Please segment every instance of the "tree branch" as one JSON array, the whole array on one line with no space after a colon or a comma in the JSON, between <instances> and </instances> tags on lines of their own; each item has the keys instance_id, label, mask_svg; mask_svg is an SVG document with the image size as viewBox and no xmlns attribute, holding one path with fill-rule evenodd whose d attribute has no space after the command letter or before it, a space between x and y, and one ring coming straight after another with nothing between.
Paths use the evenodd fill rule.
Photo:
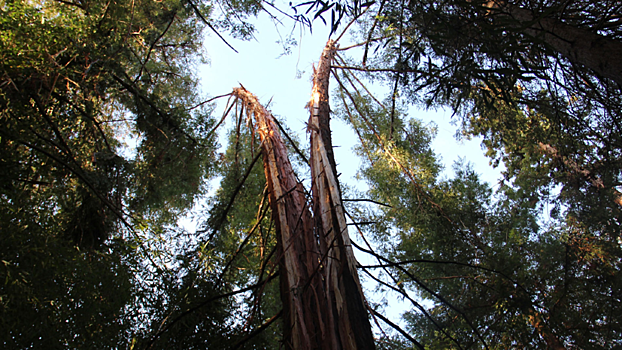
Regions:
<instances>
[{"instance_id":1,"label":"tree branch","mask_svg":"<svg viewBox=\"0 0 622 350\"><path fill-rule=\"evenodd\" d=\"M258 282L250 286L227 293L219 295L212 297L197 305L183 312L174 319L165 327L161 330L156 333L147 344L144 349L146 350L150 349L160 336L183 318L188 315L209 304L217 300L233 296L256 288L272 280L278 275L278 270L276 273L268 277L266 280Z\"/></svg>"},{"instance_id":2,"label":"tree branch","mask_svg":"<svg viewBox=\"0 0 622 350\"><path fill-rule=\"evenodd\" d=\"M229 47L236 53L239 53L236 49L227 42L224 38L207 20L202 14L198 8L192 1L193 0L187 0L190 5L193 9L197 15L214 33Z\"/></svg>"},{"instance_id":3,"label":"tree branch","mask_svg":"<svg viewBox=\"0 0 622 350\"><path fill-rule=\"evenodd\" d=\"M427 292L433 296L453 310L460 314L467 323L476 334L486 349L489 349L488 345L479 331L463 311L455 306L440 295L432 290L426 285L418 279L411 273L399 265L395 265L399 270L410 278L418 285ZM361 251L365 252L376 257L381 260L392 264L392 261L379 255L372 251L359 246L355 242L351 242L352 245Z\"/></svg>"},{"instance_id":4,"label":"tree branch","mask_svg":"<svg viewBox=\"0 0 622 350\"><path fill-rule=\"evenodd\" d=\"M381 314L376 311L372 309L371 312L376 316L393 328L396 330L415 345L418 349L425 350L425 347L404 330Z\"/></svg>"},{"instance_id":5,"label":"tree branch","mask_svg":"<svg viewBox=\"0 0 622 350\"><path fill-rule=\"evenodd\" d=\"M237 343L230 349L234 350L239 349L242 345L266 329L277 319L282 316L283 310L282 308L280 311L268 320L255 330L249 334Z\"/></svg>"}]
</instances>

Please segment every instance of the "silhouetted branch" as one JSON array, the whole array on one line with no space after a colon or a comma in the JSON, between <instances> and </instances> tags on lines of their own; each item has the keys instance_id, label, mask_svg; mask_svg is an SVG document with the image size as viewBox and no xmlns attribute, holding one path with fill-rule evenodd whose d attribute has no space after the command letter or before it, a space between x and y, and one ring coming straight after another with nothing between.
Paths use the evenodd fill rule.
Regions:
<instances>
[{"instance_id":1,"label":"silhouetted branch","mask_svg":"<svg viewBox=\"0 0 622 350\"><path fill-rule=\"evenodd\" d=\"M392 208L392 206L387 204L370 199L342 199L343 202L368 202L373 203L378 205L387 207Z\"/></svg>"},{"instance_id":2,"label":"silhouetted branch","mask_svg":"<svg viewBox=\"0 0 622 350\"><path fill-rule=\"evenodd\" d=\"M376 316L393 328L396 330L415 345L418 349L425 350L425 347L415 339L411 336L404 330L381 314L376 311L372 309L371 312Z\"/></svg>"},{"instance_id":3,"label":"silhouetted branch","mask_svg":"<svg viewBox=\"0 0 622 350\"><path fill-rule=\"evenodd\" d=\"M277 319L282 316L283 310L282 308L280 311L260 326L241 340L237 343L231 348L232 350L239 349L243 344L257 335L266 329Z\"/></svg>"},{"instance_id":4,"label":"silhouetted branch","mask_svg":"<svg viewBox=\"0 0 622 350\"><path fill-rule=\"evenodd\" d=\"M443 297L437 293L432 290L426 285L418 279L411 273L405 269L400 265L395 265L399 270L410 278L414 282L418 285L424 290L433 296L453 310L460 314L467 323L476 334L486 349L490 349L479 331L475 326L470 320L464 312L452 304ZM351 244L358 249L369 254L374 256L379 259L388 263L393 263L390 260L370 250L361 247L352 241Z\"/></svg>"},{"instance_id":5,"label":"silhouetted branch","mask_svg":"<svg viewBox=\"0 0 622 350\"><path fill-rule=\"evenodd\" d=\"M165 327L161 330L157 332L147 344L144 349L147 350L151 348L155 342L160 336L183 318L188 315L209 304L217 300L233 296L256 288L270 281L279 275L277 271L276 273L268 277L266 280L258 282L250 286L227 293L219 295L212 297L197 305L183 312L174 319Z\"/></svg>"},{"instance_id":6,"label":"silhouetted branch","mask_svg":"<svg viewBox=\"0 0 622 350\"><path fill-rule=\"evenodd\" d=\"M260 157L262 153L258 152L247 169L243 177L234 190L232 195L224 210L221 214L218 221L216 223L212 228L213 229L207 241L211 241L215 235L221 227L226 217L234 202L237 195L250 175L255 164Z\"/></svg>"},{"instance_id":7,"label":"silhouetted branch","mask_svg":"<svg viewBox=\"0 0 622 350\"><path fill-rule=\"evenodd\" d=\"M188 0L188 2L195 12L200 19L218 36L225 44L231 48L234 52L239 53L234 47L230 45L218 31L211 25L192 1L193 0Z\"/></svg>"}]
</instances>

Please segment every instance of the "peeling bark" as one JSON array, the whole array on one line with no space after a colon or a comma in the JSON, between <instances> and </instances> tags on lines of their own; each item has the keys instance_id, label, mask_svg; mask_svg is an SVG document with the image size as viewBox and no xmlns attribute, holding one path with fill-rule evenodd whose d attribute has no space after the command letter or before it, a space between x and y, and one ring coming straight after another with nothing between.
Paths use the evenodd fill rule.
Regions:
<instances>
[{"instance_id":1,"label":"peeling bark","mask_svg":"<svg viewBox=\"0 0 622 350\"><path fill-rule=\"evenodd\" d=\"M318 245L313 233L313 219L305 198L303 186L297 181L287 154L287 150L272 116L258 101L255 96L243 88L235 88L233 94L244 101L248 116L254 117L256 130L261 140L265 175L268 183L269 197L273 218L276 224L281 296L283 304L283 321L285 349L322 349L324 326L320 315L326 304L320 276L317 272L318 266Z\"/></svg>"},{"instance_id":2,"label":"peeling bark","mask_svg":"<svg viewBox=\"0 0 622 350\"><path fill-rule=\"evenodd\" d=\"M330 312L328 320L339 333L334 341L339 341L342 349L375 349L365 301L356 269L356 261L349 238L337 175L331 140L329 99L328 90L331 64L335 54L335 43L330 39L323 52L315 73L311 100L309 104L310 118L308 123L311 143L311 162L313 206L315 221L315 227L324 261L323 266L323 281L329 298Z\"/></svg>"},{"instance_id":3,"label":"peeling bark","mask_svg":"<svg viewBox=\"0 0 622 350\"><path fill-rule=\"evenodd\" d=\"M288 158L287 150L273 116L258 102L255 96L242 87L234 89L233 94L243 101L249 118L254 117L256 130L261 140L265 175L268 183L269 199L273 217L276 224L281 297L283 305L284 348L297 350L316 349L343 350L374 349L375 345L348 235L336 174L330 141L328 94L328 79L334 47L329 41L328 56L320 62L318 71L327 75L321 84L314 84L314 96L322 96L324 104L311 102L311 111L322 110L323 114L312 114L310 128L318 131L311 131L312 146L311 157L312 186L314 195L313 216L309 208L302 184L298 182Z\"/></svg>"}]
</instances>

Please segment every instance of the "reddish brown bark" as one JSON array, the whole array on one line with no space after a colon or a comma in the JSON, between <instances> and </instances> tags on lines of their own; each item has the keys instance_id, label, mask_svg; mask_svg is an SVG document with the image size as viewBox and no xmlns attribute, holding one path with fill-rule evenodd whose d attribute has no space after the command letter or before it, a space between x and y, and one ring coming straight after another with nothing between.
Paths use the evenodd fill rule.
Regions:
<instances>
[{"instance_id":1,"label":"reddish brown bark","mask_svg":"<svg viewBox=\"0 0 622 350\"><path fill-rule=\"evenodd\" d=\"M287 154L287 150L271 114L258 102L256 97L243 88L236 88L233 93L244 102L248 115L254 117L256 129L261 139L265 174L269 191L269 199L273 217L276 225L280 275L281 297L283 304L283 321L285 349L321 349L325 326L321 318L321 310L327 308L320 277L317 271L319 267L318 258L319 247L313 233L313 219L309 210L302 185L297 181Z\"/></svg>"},{"instance_id":2,"label":"reddish brown bark","mask_svg":"<svg viewBox=\"0 0 622 350\"><path fill-rule=\"evenodd\" d=\"M311 161L314 195L313 216L309 209L302 185L297 181L288 158L287 150L272 115L257 101L256 97L243 88L235 88L233 94L244 101L248 115L254 117L257 131L261 139L265 173L268 184L270 202L273 218L276 224L281 286L281 297L283 305L284 349L318 349L350 350L359 349L374 349L374 341L347 231L337 182L331 152L329 157L324 141L319 141L321 133L311 131L313 149ZM320 130L319 124L314 121L309 126ZM330 139L328 124L321 124L327 131ZM327 78L322 91L327 92ZM328 117L327 93L325 109ZM329 74L330 66L325 73Z\"/></svg>"},{"instance_id":3,"label":"reddish brown bark","mask_svg":"<svg viewBox=\"0 0 622 350\"><path fill-rule=\"evenodd\" d=\"M335 53L334 41L329 41L324 50L315 73L311 100L309 104L310 118L308 123L311 143L311 162L313 206L315 217L315 225L319 240L321 252L324 259L323 277L324 287L328 294L330 309L328 321L338 333L334 336L343 349L375 349L365 301L356 269L356 263L349 237L341 198L331 140L329 99L328 90L331 64Z\"/></svg>"}]
</instances>

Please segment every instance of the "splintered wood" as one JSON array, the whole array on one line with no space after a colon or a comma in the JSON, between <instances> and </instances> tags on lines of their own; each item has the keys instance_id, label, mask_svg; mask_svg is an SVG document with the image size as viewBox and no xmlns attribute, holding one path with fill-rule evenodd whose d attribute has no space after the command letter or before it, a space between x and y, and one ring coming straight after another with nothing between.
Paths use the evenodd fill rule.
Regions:
<instances>
[{"instance_id":1,"label":"splintered wood","mask_svg":"<svg viewBox=\"0 0 622 350\"><path fill-rule=\"evenodd\" d=\"M302 184L298 182L288 158L287 150L273 117L258 101L255 96L242 87L234 89L233 94L243 101L249 117L254 117L256 130L261 139L265 174L270 192L269 197L273 218L276 223L281 295L283 311L284 348L289 349L342 349L347 350L375 348L366 306L356 268L356 262L349 239L332 150L329 120L328 89L330 65L335 53L334 41L328 41L315 73L312 98L308 106L311 114L308 125L311 141L312 206L308 205Z\"/></svg>"},{"instance_id":2,"label":"splintered wood","mask_svg":"<svg viewBox=\"0 0 622 350\"><path fill-rule=\"evenodd\" d=\"M374 349L374 342L370 324L367 315L367 310L356 268L356 260L350 243L337 175L336 166L332 149L330 122L329 92L330 66L335 54L335 43L330 39L323 52L315 73L313 84L312 99L309 104L310 113L309 126L311 149L310 163L312 178L313 211L315 220L315 226L323 259L323 283L332 309L328 316L332 325L332 330L338 331L338 337L343 349Z\"/></svg>"},{"instance_id":3,"label":"splintered wood","mask_svg":"<svg viewBox=\"0 0 622 350\"><path fill-rule=\"evenodd\" d=\"M317 273L318 265L318 244L313 232L313 220L305 198L303 186L297 181L287 154L287 150L272 116L258 101L255 96L243 88L237 88L232 92L244 102L247 113L255 119L256 130L261 140L265 175L268 184L270 205L277 232L277 249L279 264L281 297L283 304L283 317L285 346L290 349L319 349L316 345L320 339L324 326L318 316L326 305L321 288L321 276Z\"/></svg>"}]
</instances>

